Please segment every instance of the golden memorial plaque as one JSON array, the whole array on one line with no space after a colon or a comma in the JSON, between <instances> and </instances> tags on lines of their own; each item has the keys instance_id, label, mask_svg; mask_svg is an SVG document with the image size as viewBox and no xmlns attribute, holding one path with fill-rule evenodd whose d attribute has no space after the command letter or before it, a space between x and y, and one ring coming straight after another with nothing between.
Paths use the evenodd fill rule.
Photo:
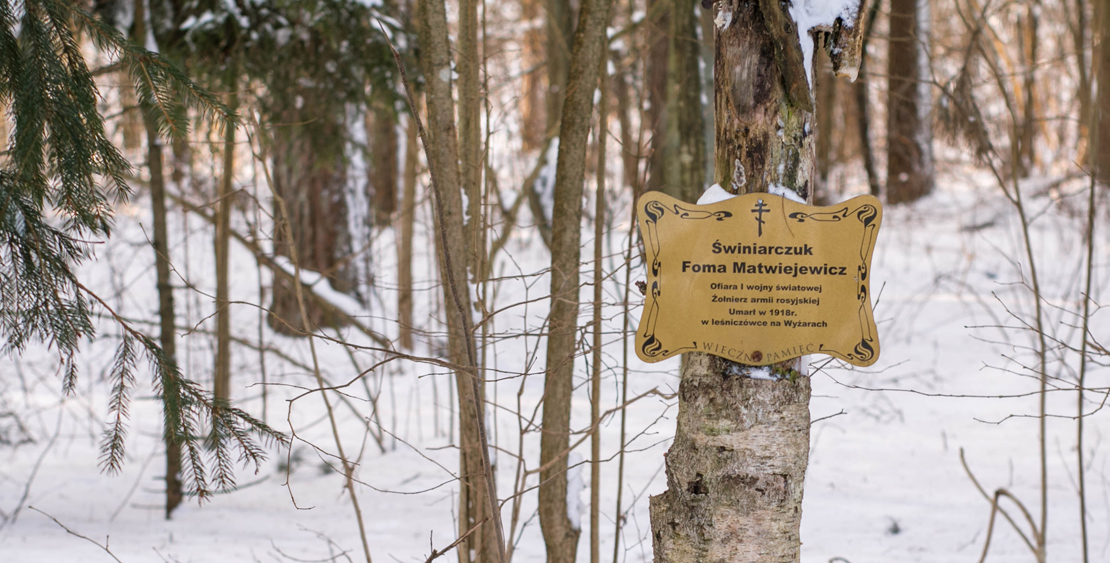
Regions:
<instances>
[{"instance_id":1,"label":"golden memorial plaque","mask_svg":"<svg viewBox=\"0 0 1110 563\"><path fill-rule=\"evenodd\" d=\"M636 353L645 362L656 362L687 352L704 352L749 365L767 365L808 354L826 354L859 366L873 365L879 354L879 342L870 299L870 264L882 215L880 202L873 196L861 196L827 208L810 206L767 193L751 193L709 205L689 204L655 191L641 196L637 206L640 231L645 244L648 273L645 305L636 337Z\"/></svg>"}]
</instances>

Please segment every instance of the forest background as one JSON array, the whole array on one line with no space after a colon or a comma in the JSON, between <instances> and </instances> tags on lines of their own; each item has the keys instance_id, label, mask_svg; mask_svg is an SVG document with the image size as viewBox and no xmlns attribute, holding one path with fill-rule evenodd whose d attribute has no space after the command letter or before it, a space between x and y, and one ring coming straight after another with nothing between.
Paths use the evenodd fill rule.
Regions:
<instances>
[{"instance_id":1,"label":"forest background","mask_svg":"<svg viewBox=\"0 0 1110 563\"><path fill-rule=\"evenodd\" d=\"M652 560L653 538L648 498L669 486L664 454L675 438L681 363L642 364L629 347L643 304L636 283L646 276L631 203L654 189L694 202L713 182L741 192L749 180L720 159L722 33L775 9L767 2L468 0L102 1L27 0L3 3L3 170L0 407L0 550L6 560L207 561ZM811 121L811 184L799 196L822 205L870 192L887 203L872 282L883 357L866 370L816 355L800 366L813 385L800 554L805 561L1104 560L1110 550L1110 493L1105 448L1109 320L1100 305L1110 281L1106 187L1110 172L1110 67L1110 8L1098 1L900 0L857 2L797 0L781 12L796 31L777 39L804 56L804 94L791 100ZM860 56L846 66L836 43L843 35Z\"/></svg>"}]
</instances>

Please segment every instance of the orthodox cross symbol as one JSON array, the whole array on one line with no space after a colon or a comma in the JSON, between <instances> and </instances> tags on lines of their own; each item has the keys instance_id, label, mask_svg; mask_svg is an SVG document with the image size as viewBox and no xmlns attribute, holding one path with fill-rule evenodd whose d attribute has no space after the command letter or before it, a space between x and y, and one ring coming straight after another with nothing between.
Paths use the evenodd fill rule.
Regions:
<instances>
[{"instance_id":1,"label":"orthodox cross symbol","mask_svg":"<svg viewBox=\"0 0 1110 563\"><path fill-rule=\"evenodd\" d=\"M758 236L762 237L762 228L765 222L762 218L762 215L769 212L769 208L762 199L759 199L755 207L751 208L751 213L756 214L756 220L758 224Z\"/></svg>"}]
</instances>

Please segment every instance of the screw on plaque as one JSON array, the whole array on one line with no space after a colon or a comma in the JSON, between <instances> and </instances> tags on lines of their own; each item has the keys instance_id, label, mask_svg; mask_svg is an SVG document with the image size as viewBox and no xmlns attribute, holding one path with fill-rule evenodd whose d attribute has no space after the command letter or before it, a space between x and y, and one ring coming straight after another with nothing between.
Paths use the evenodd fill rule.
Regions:
<instances>
[{"instance_id":1,"label":"screw on plaque","mask_svg":"<svg viewBox=\"0 0 1110 563\"><path fill-rule=\"evenodd\" d=\"M751 357L752 361L758 362L762 360L763 356L761 352L759 351L755 351L750 354L750 359Z\"/></svg>"}]
</instances>

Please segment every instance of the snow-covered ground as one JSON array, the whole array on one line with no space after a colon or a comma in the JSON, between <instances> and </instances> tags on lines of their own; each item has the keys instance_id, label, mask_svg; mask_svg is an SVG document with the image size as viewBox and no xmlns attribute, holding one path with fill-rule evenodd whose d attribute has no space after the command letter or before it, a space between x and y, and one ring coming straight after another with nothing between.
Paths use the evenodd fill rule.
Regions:
<instances>
[{"instance_id":1,"label":"snow-covered ground","mask_svg":"<svg viewBox=\"0 0 1110 563\"><path fill-rule=\"evenodd\" d=\"M874 367L854 370L814 356L811 453L802 524L803 562L979 561L991 510L961 466L961 451L984 489L1006 488L1037 518L1040 512L1036 379L1019 364L1033 365L1031 332L1022 328L1032 311L1028 268L1014 211L985 177L944 176L937 193L913 207L887 208L874 260L876 309L883 355ZM256 350L240 345L233 356L234 399L281 431L297 430L292 452L273 451L268 463L239 471L240 489L201 505L188 501L166 522L161 506L164 451L160 443L160 411L147 386L136 390L126 465L119 476L98 471L99 441L107 419L107 372L119 331L104 322L98 340L84 346L78 393L62 398L58 367L49 350L37 349L0 365L0 412L16 415L0 419L0 562L111 561L100 542L120 561L358 561L362 558L357 525L340 475L329 468L335 448L318 394L303 394L315 385L307 344L261 329L262 339L297 363L266 354L266 406L263 410L262 359ZM347 454L358 459L359 496L375 561L421 561L456 538L456 472L451 375L430 364L397 360L386 364L350 387L346 403L335 401ZM538 420L537 404L542 395L543 329L548 281L541 273L548 258L532 228L520 228L497 264L489 309L500 310L490 326L487 365L499 379L489 390L500 496L511 497L521 452L526 470L538 467L538 433L531 427L521 441L520 428ZM1055 202L1037 181L1026 186L1049 333L1074 344L1081 286L1083 195ZM629 406L620 561L651 561L647 498L664 490L663 456L674 428L675 402L651 394ZM1080 544L1075 462L1075 355L1053 344L1048 369L1053 378L1049 427L1049 561L1078 561ZM119 212L117 234L82 271L84 278L126 317L153 320L156 309L146 201L138 200ZM179 325L196 329L180 336L179 359L188 376L208 384L212 374L211 234L201 219L176 212L172 218L173 259L179 275L195 287L178 291ZM622 308L628 201L613 201L619 207L607 243L603 411L618 403L623 359ZM1110 413L1098 412L1086 419L1087 493L1091 561L1110 561L1110 486L1105 439L1110 433ZM388 230L377 237L371 250L376 292L368 301L366 322L384 334L395 335L395 246ZM445 346L427 234L423 232L416 264L419 355L435 356ZM259 337L259 274L249 253L233 249L234 336L255 343ZM512 499L505 503L504 524L513 525L514 561L543 561L543 543L535 516L537 475L529 475L515 519ZM620 420L610 416L603 427L602 559L612 558ZM677 360L648 366L628 353L629 396L677 389ZM369 351L349 355L340 345L319 342L323 372L331 383L347 382L381 357ZM1021 539L999 518L990 551L992 561L1033 561ZM1094 298L1105 301L1110 284L1106 209L1102 209ZM573 427L589 426L585 359L577 369ZM1097 312L1091 332L1105 344L1110 338L1110 312ZM1088 384L1105 389L1110 368L1093 365ZM1094 411L1102 397L1092 392L1084 409ZM580 560L588 559L588 533L582 534ZM1003 504L1021 526L1028 528L1013 504ZM383 427L381 447L366 429ZM592 226L586 221L583 241L592 246ZM580 490L581 507L588 510L589 489ZM641 266L633 264L632 281L644 278ZM589 487L589 467L581 466L581 482ZM1065 194L1081 189L1080 184L1064 184ZM588 440L576 452L589 458ZM350 332L352 343L368 344Z\"/></svg>"}]
</instances>

